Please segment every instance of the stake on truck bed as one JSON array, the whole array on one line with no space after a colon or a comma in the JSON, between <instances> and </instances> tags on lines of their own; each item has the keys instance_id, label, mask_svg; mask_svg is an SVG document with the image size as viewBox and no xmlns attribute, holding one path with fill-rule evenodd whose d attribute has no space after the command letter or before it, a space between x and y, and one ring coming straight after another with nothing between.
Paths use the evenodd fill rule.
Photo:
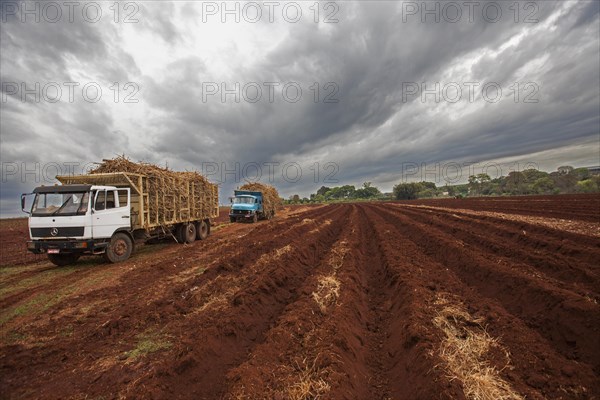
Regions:
<instances>
[{"instance_id":1,"label":"stake on truck bed","mask_svg":"<svg viewBox=\"0 0 600 400\"><path fill-rule=\"evenodd\" d=\"M82 254L102 254L108 262L124 261L132 254L135 242L172 235L181 243L190 243L197 239L205 239L210 233L211 219L218 217L218 186L207 182L202 184L184 178L170 181L162 180L161 190L150 190L150 179L147 175L126 172L65 176L56 176L61 185L37 187L30 195L35 195L30 211L25 209L25 198L28 194L22 195L22 209L29 214L30 240L27 245L29 251L37 254L46 253L51 262L57 265L73 264Z\"/></svg>"}]
</instances>

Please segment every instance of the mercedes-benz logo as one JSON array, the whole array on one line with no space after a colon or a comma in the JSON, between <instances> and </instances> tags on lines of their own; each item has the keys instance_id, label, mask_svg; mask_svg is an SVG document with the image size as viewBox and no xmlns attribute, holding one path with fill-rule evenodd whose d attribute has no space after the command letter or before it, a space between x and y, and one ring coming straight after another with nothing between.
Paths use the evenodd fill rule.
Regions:
<instances>
[{"instance_id":1,"label":"mercedes-benz logo","mask_svg":"<svg viewBox=\"0 0 600 400\"><path fill-rule=\"evenodd\" d=\"M56 228L52 228L50 233L52 236L56 236L58 233L58 229Z\"/></svg>"}]
</instances>

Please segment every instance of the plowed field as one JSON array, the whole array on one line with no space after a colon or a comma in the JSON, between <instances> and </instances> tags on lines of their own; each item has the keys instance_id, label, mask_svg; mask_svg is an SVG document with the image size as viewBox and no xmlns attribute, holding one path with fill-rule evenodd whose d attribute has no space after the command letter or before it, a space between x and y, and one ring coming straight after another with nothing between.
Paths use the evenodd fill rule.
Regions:
<instances>
[{"instance_id":1,"label":"plowed field","mask_svg":"<svg viewBox=\"0 0 600 400\"><path fill-rule=\"evenodd\" d=\"M54 267L42 257L29 256L14 244L26 242L26 221L2 221L2 267L0 277L0 394L1 398L96 399L450 399L473 398L504 399L600 399L600 195L508 199L339 204L286 210L273 220L251 224L222 224L204 241L183 245L168 242L143 246L124 264L104 264L97 258L84 259L72 267Z\"/></svg>"}]
</instances>

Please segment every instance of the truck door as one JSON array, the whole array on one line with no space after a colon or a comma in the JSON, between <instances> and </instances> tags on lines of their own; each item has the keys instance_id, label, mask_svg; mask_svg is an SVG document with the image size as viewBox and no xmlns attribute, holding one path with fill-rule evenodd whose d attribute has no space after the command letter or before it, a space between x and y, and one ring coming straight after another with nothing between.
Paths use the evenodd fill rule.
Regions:
<instances>
[{"instance_id":1,"label":"truck door","mask_svg":"<svg viewBox=\"0 0 600 400\"><path fill-rule=\"evenodd\" d=\"M94 200L92 215L92 229L94 238L110 238L117 229L122 228L130 229L130 189L111 190L97 190Z\"/></svg>"}]
</instances>

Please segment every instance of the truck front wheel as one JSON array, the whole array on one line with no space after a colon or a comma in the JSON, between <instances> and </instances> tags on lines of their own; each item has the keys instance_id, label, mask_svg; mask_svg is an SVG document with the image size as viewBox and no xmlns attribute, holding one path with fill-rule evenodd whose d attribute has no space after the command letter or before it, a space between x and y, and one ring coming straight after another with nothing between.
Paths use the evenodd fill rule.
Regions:
<instances>
[{"instance_id":1,"label":"truck front wheel","mask_svg":"<svg viewBox=\"0 0 600 400\"><path fill-rule=\"evenodd\" d=\"M57 266L64 266L68 265L73 264L79 259L80 255L78 254L70 253L72 254L49 254L47 255L50 262Z\"/></svg>"},{"instance_id":2,"label":"truck front wheel","mask_svg":"<svg viewBox=\"0 0 600 400\"><path fill-rule=\"evenodd\" d=\"M112 236L110 243L109 243L103 256L105 260L111 263L115 263L127 260L130 256L132 252L133 248L133 244L131 238L127 234L123 233L117 233Z\"/></svg>"},{"instance_id":3,"label":"truck front wheel","mask_svg":"<svg viewBox=\"0 0 600 400\"><path fill-rule=\"evenodd\" d=\"M252 218L252 223L256 223L258 221L258 217L256 213L255 212Z\"/></svg>"}]
</instances>

